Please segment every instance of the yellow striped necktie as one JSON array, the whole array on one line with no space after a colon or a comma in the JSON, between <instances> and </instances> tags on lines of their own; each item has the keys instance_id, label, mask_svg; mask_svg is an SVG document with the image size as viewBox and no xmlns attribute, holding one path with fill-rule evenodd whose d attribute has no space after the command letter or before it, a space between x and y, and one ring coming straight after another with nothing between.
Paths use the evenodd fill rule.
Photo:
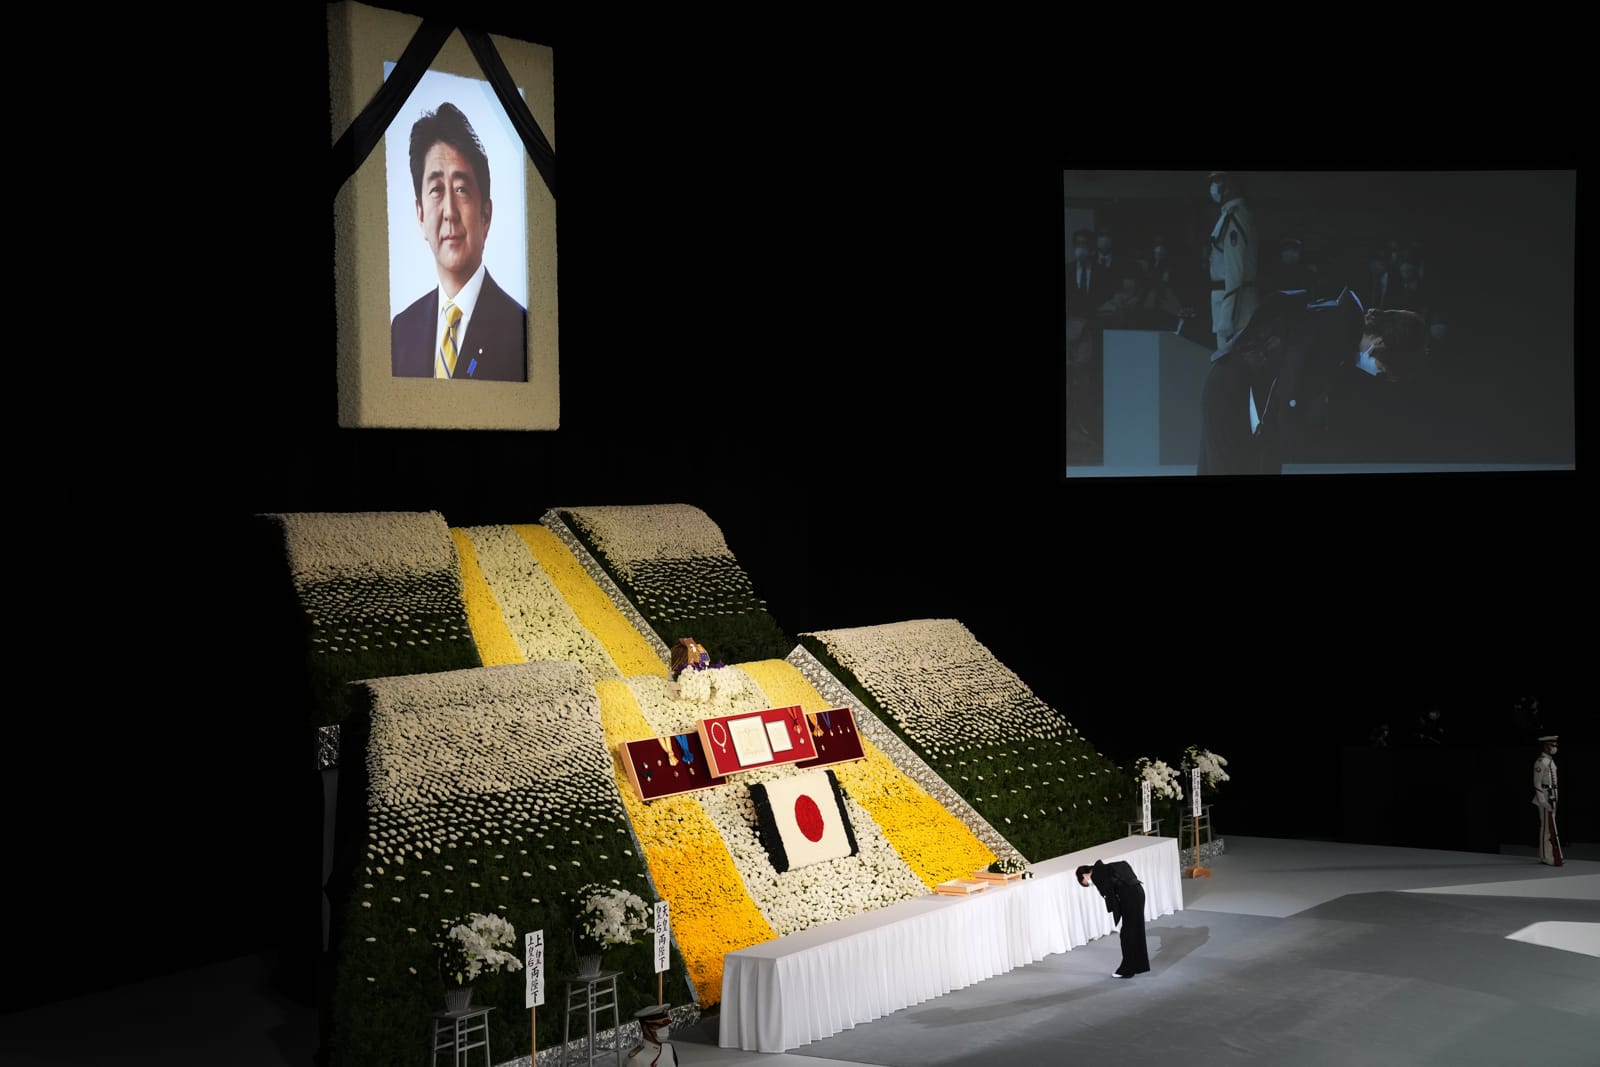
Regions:
<instances>
[{"instance_id":1,"label":"yellow striped necktie","mask_svg":"<svg viewBox=\"0 0 1600 1067\"><path fill-rule=\"evenodd\" d=\"M456 304L448 303L445 313L447 323L440 349L440 360L443 372L435 376L449 378L453 377L457 359L457 327L462 317L462 311Z\"/></svg>"}]
</instances>

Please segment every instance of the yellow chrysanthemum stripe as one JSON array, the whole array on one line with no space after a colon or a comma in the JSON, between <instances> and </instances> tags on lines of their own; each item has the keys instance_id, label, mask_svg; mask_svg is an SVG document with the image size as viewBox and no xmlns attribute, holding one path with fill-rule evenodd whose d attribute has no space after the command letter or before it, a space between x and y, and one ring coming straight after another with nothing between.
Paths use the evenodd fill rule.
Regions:
<instances>
[{"instance_id":1,"label":"yellow chrysanthemum stripe","mask_svg":"<svg viewBox=\"0 0 1600 1067\"><path fill-rule=\"evenodd\" d=\"M888 840L928 888L953 878L964 878L996 861L996 854L965 824L902 771L865 736L861 740L865 759L833 766L841 786L875 818Z\"/></svg>"},{"instance_id":2,"label":"yellow chrysanthemum stripe","mask_svg":"<svg viewBox=\"0 0 1600 1067\"><path fill-rule=\"evenodd\" d=\"M654 648L586 572L567 546L549 528L539 525L516 525L512 527L527 544L530 551L586 629L603 645L625 678L648 674L669 677L669 668Z\"/></svg>"},{"instance_id":3,"label":"yellow chrysanthemum stripe","mask_svg":"<svg viewBox=\"0 0 1600 1067\"><path fill-rule=\"evenodd\" d=\"M524 662L524 657L504 621L499 602L491 590L479 564L474 546L464 530L452 528L449 532L457 548L467 620L483 666L496 666Z\"/></svg>"},{"instance_id":4,"label":"yellow chrysanthemum stripe","mask_svg":"<svg viewBox=\"0 0 1600 1067\"><path fill-rule=\"evenodd\" d=\"M622 767L614 766L617 785L659 893L670 903L670 922L703 1008L720 1002L724 954L772 939L775 935L748 893L715 825L692 794L665 798L646 804L635 795ZM600 715L608 750L614 753L623 742L654 736L629 687L622 681L600 681L595 684L601 703Z\"/></svg>"},{"instance_id":5,"label":"yellow chrysanthemum stripe","mask_svg":"<svg viewBox=\"0 0 1600 1067\"><path fill-rule=\"evenodd\" d=\"M955 877L965 877L995 861L997 855L973 834L972 830L922 788L864 736L860 738L865 759L831 765L842 787L878 823L886 838L928 888ZM739 665L755 680L775 708L798 704L809 713L832 708L792 664L782 660L764 660Z\"/></svg>"}]
</instances>

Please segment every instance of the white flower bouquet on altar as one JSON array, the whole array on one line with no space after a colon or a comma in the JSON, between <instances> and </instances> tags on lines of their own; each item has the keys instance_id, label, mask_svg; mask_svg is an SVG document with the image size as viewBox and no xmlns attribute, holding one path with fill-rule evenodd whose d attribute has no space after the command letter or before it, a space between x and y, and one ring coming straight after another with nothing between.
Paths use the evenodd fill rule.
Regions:
<instances>
[{"instance_id":1,"label":"white flower bouquet on altar","mask_svg":"<svg viewBox=\"0 0 1600 1067\"><path fill-rule=\"evenodd\" d=\"M1229 776L1223 768L1227 765L1227 760L1207 750L1191 745L1186 749L1182 764L1183 771L1187 774L1197 767L1200 771L1205 787L1215 790L1221 783L1229 780Z\"/></svg>"},{"instance_id":2,"label":"white flower bouquet on altar","mask_svg":"<svg viewBox=\"0 0 1600 1067\"><path fill-rule=\"evenodd\" d=\"M1178 769L1170 766L1164 760L1152 760L1148 757L1139 757L1134 764L1134 769L1137 773L1136 784L1141 785L1147 781L1151 786L1152 799L1182 800L1184 794L1180 782Z\"/></svg>"},{"instance_id":3,"label":"white flower bouquet on altar","mask_svg":"<svg viewBox=\"0 0 1600 1067\"><path fill-rule=\"evenodd\" d=\"M516 936L512 924L497 914L472 913L463 919L442 920L445 931L440 941L434 943L440 954L440 969L447 985L466 986L485 973L522 969L522 960L510 950L516 946Z\"/></svg>"},{"instance_id":4,"label":"white flower bouquet on altar","mask_svg":"<svg viewBox=\"0 0 1600 1067\"><path fill-rule=\"evenodd\" d=\"M680 698L704 703L713 701L727 686L724 681L724 665L720 663L702 665L692 663L684 667L677 677L678 690Z\"/></svg>"},{"instance_id":5,"label":"white flower bouquet on altar","mask_svg":"<svg viewBox=\"0 0 1600 1067\"><path fill-rule=\"evenodd\" d=\"M633 944L638 934L650 929L653 914L648 905L635 894L616 886L609 887L591 883L582 887L577 896L581 916L574 936L580 946L592 946L596 950L612 946Z\"/></svg>"}]
</instances>

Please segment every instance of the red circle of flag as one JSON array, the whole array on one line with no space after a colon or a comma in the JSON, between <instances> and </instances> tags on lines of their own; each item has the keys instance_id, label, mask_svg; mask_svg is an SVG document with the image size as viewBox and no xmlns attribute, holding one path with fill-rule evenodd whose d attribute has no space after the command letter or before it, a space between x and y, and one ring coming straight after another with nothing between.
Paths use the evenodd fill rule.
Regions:
<instances>
[{"instance_id":1,"label":"red circle of flag","mask_svg":"<svg viewBox=\"0 0 1600 1067\"><path fill-rule=\"evenodd\" d=\"M804 836L812 842L820 841L826 830L819 806L809 795L801 794L796 799L794 805L794 816L796 824Z\"/></svg>"},{"instance_id":2,"label":"red circle of flag","mask_svg":"<svg viewBox=\"0 0 1600 1067\"><path fill-rule=\"evenodd\" d=\"M858 850L843 805L843 795L831 771L813 770L750 785L750 798L754 805L762 839L775 870L780 873L815 863L856 854Z\"/></svg>"}]
</instances>

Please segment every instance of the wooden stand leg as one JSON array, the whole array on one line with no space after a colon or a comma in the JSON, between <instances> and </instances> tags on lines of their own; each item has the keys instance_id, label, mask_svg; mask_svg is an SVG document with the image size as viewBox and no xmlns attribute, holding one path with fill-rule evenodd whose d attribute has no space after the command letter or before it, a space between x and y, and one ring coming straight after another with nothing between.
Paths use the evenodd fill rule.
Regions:
<instances>
[{"instance_id":1,"label":"wooden stand leg","mask_svg":"<svg viewBox=\"0 0 1600 1067\"><path fill-rule=\"evenodd\" d=\"M1200 849L1199 816L1195 815L1191 817L1194 825L1194 849L1195 853L1194 866L1186 869L1183 873L1185 877L1195 878L1204 877L1211 877L1211 871L1200 863Z\"/></svg>"}]
</instances>

